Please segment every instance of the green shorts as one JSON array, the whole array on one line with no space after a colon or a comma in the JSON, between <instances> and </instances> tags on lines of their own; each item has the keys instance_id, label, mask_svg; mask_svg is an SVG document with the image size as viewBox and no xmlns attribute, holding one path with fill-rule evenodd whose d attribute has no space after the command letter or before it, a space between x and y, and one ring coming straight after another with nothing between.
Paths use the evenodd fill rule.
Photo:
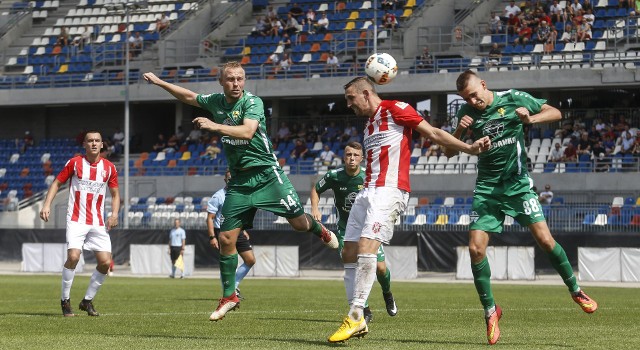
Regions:
<instances>
[{"instance_id":1,"label":"green shorts","mask_svg":"<svg viewBox=\"0 0 640 350\"><path fill-rule=\"evenodd\" d=\"M300 202L299 198L295 189L280 167L274 166L272 167L261 167L239 172L229 180L225 201L221 211L224 218L220 228L222 232L238 228L247 229L253 227L253 219L258 208L286 218L294 218L304 214L304 209Z\"/></svg>"},{"instance_id":2,"label":"green shorts","mask_svg":"<svg viewBox=\"0 0 640 350\"><path fill-rule=\"evenodd\" d=\"M336 236L338 239L339 243L338 252L340 257L342 257L342 251L344 247L344 241L345 229L343 228L338 228L338 231L336 232ZM384 262L385 260L385 256L384 252L383 245L381 244L378 250L377 255L377 261L380 262Z\"/></svg>"},{"instance_id":3,"label":"green shorts","mask_svg":"<svg viewBox=\"0 0 640 350\"><path fill-rule=\"evenodd\" d=\"M496 186L490 185L477 184L475 191L472 208L470 230L480 230L493 233L502 233L505 215L513 217L520 225L525 226L545 220L542 208L538 200L538 195L532 190L533 184L532 179L527 176L523 176L512 180L508 180Z\"/></svg>"}]
</instances>

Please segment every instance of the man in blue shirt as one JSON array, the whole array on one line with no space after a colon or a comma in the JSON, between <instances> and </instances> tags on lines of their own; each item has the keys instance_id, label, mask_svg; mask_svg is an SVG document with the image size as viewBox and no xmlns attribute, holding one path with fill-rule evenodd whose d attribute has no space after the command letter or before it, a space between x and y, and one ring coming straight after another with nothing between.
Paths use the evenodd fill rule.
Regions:
<instances>
[{"instance_id":1,"label":"man in blue shirt","mask_svg":"<svg viewBox=\"0 0 640 350\"><path fill-rule=\"evenodd\" d=\"M169 278L175 278L176 268L175 264L178 258L183 255L185 247L186 241L186 234L184 230L180 226L181 221L175 218L174 227L170 232L170 240L169 245L170 255L172 263L172 272ZM181 271L180 279L184 277L184 271Z\"/></svg>"},{"instance_id":2,"label":"man in blue shirt","mask_svg":"<svg viewBox=\"0 0 640 350\"><path fill-rule=\"evenodd\" d=\"M221 214L227 190L226 187L215 192L208 202L207 209L207 225L210 243L213 248L217 250L220 248L218 238L220 231L220 227L224 218ZM256 261L249 238L249 234L243 229L240 233L236 242L236 248L244 263L236 269L235 284L235 289L236 295L239 299L243 299L240 293L239 285L242 280L248 273ZM227 171L224 180L227 184L231 177L230 171Z\"/></svg>"}]
</instances>

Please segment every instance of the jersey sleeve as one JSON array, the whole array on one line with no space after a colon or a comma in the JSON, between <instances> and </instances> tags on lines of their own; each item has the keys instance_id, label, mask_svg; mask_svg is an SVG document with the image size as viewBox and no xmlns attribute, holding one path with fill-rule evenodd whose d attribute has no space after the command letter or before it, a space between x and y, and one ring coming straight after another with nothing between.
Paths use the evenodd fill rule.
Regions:
<instances>
[{"instance_id":1,"label":"jersey sleeve","mask_svg":"<svg viewBox=\"0 0 640 350\"><path fill-rule=\"evenodd\" d=\"M62 183L66 183L70 177L74 174L75 170L75 158L71 158L73 159L68 160L64 167L63 168L57 176L57 180Z\"/></svg>"},{"instance_id":2,"label":"jersey sleeve","mask_svg":"<svg viewBox=\"0 0 640 350\"><path fill-rule=\"evenodd\" d=\"M244 118L255 120L259 121L264 119L264 112L263 101L259 97L252 95L248 95L244 103Z\"/></svg>"},{"instance_id":3,"label":"jersey sleeve","mask_svg":"<svg viewBox=\"0 0 640 350\"><path fill-rule=\"evenodd\" d=\"M393 104L389 105L389 109L396 124L414 129L418 126L418 124L424 120L416 111L414 108L407 103L400 101L393 101Z\"/></svg>"},{"instance_id":4,"label":"jersey sleeve","mask_svg":"<svg viewBox=\"0 0 640 350\"><path fill-rule=\"evenodd\" d=\"M196 100L200 106L204 109L211 111L210 108L214 103L214 99L217 94L215 93L211 93L213 94L199 94L196 96Z\"/></svg>"},{"instance_id":5,"label":"jersey sleeve","mask_svg":"<svg viewBox=\"0 0 640 350\"><path fill-rule=\"evenodd\" d=\"M216 196L215 193L209 200L207 204L207 212L215 215L217 213L219 206L219 200Z\"/></svg>"},{"instance_id":6,"label":"jersey sleeve","mask_svg":"<svg viewBox=\"0 0 640 350\"><path fill-rule=\"evenodd\" d=\"M332 172L328 172L317 182L315 186L316 192L321 193L322 193L331 188L332 176Z\"/></svg>"},{"instance_id":7,"label":"jersey sleeve","mask_svg":"<svg viewBox=\"0 0 640 350\"><path fill-rule=\"evenodd\" d=\"M517 90L512 90L511 94L514 101L519 106L527 108L532 114L536 114L540 112L542 105L548 101L545 99L539 99L532 96L529 93Z\"/></svg>"},{"instance_id":8,"label":"jersey sleeve","mask_svg":"<svg viewBox=\"0 0 640 350\"><path fill-rule=\"evenodd\" d=\"M111 175L108 181L108 187L111 188L118 188L118 175L116 167L113 165L110 166Z\"/></svg>"}]
</instances>

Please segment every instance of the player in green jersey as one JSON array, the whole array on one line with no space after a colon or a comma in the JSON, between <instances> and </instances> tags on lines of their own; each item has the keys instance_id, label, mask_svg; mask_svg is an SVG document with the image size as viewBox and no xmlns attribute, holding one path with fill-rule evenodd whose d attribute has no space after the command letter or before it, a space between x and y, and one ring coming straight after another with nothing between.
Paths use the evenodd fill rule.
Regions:
<instances>
[{"instance_id":1,"label":"player in green jersey","mask_svg":"<svg viewBox=\"0 0 640 350\"><path fill-rule=\"evenodd\" d=\"M489 233L501 233L505 215L511 216L523 226L527 226L538 244L548 256L552 264L569 289L573 299L586 313L594 313L597 308L597 303L586 295L578 285L571 266L564 250L553 238L547 225L536 193L532 190L533 184L527 170L523 125L554 122L562 118L559 110L547 104L545 99L538 99L525 92L514 90L495 92L488 89L485 81L472 71L468 70L458 76L456 84L458 93L468 103L461 107L456 116L459 122L453 136L460 138L467 129L472 131L474 139L489 135L492 144L491 148L478 156L478 173L472 208L469 241L469 249L475 285L485 312L488 343L494 344L499 340L500 332L498 322L502 314L501 308L495 304L490 283L491 270L486 255L486 250L489 240ZM450 157L458 153L451 150L445 150L445 154Z\"/></svg>"},{"instance_id":2,"label":"player in green jersey","mask_svg":"<svg viewBox=\"0 0 640 350\"><path fill-rule=\"evenodd\" d=\"M337 237L339 241L338 251L341 257L344 244L344 235L351 207L357 194L363 187L365 176L365 171L360 165L363 159L363 146L357 142L351 142L344 148L344 167L329 171L315 184L311 191L311 206L312 216L319 221L323 218L318 205L320 199L319 195L329 189L333 191L335 203L338 215L338 230ZM395 316L397 312L397 307L391 291L391 281L390 272L386 265L382 244L378 249L376 275L382 289L387 311L390 316ZM346 282L349 274L345 274L345 286L348 303L350 306L353 296L353 291L348 287L354 284ZM372 321L373 315L367 304L364 309L364 316L367 324ZM345 269L350 268L355 269L357 264L344 262Z\"/></svg>"},{"instance_id":3,"label":"player in green jersey","mask_svg":"<svg viewBox=\"0 0 640 350\"><path fill-rule=\"evenodd\" d=\"M235 274L238 262L236 243L239 234L242 230L251 228L257 209L265 210L286 218L295 230L310 232L321 238L326 245L334 249L338 249L338 241L334 234L304 211L294 187L279 166L269 138L266 133L266 124L263 103L260 98L244 90L245 80L245 71L238 62L228 62L222 67L219 81L224 93L199 94L182 87L164 81L151 72L143 75L145 80L162 88L184 103L208 110L212 115L213 120L203 117L194 118L193 123L195 128L208 130L223 135L222 140L224 150L232 177L229 183L225 202L221 211L224 218L220 230L220 272L223 289L223 295L216 310L210 315L210 320L217 321L223 318L228 311L236 309L240 302L235 292Z\"/></svg>"}]
</instances>

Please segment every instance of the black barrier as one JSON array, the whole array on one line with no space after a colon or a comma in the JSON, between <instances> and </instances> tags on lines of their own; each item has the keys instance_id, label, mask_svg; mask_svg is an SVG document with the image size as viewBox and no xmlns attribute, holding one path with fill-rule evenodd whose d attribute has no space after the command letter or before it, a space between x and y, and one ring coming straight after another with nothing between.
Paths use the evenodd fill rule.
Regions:
<instances>
[{"instance_id":1,"label":"black barrier","mask_svg":"<svg viewBox=\"0 0 640 350\"><path fill-rule=\"evenodd\" d=\"M466 246L468 242L468 232L439 232L396 232L391 243L394 246L416 246L418 250L418 269L422 271L455 272L457 258L456 253L456 246ZM286 245L299 247L299 265L301 269L341 269L342 265L338 254L325 246L318 238L308 233L299 233L283 227L283 231L251 231L250 235L253 245ZM636 233L591 232L587 233L573 232L554 232L554 237L564 248L573 267L577 267L577 247L640 247L640 235ZM65 243L65 230L0 229L0 261L22 261L21 248L23 243ZM129 260L131 244L168 244L168 231L148 230L111 230L111 236L113 256L116 264L126 264ZM548 271L552 269L546 256L537 246L531 234L527 232L509 232L491 236L490 245L499 246L535 246L535 271ZM187 244L195 245L195 266L213 268L217 267L219 254L210 246L207 232L203 230L188 230L187 235ZM86 262L93 262L92 254L85 254Z\"/></svg>"}]
</instances>

